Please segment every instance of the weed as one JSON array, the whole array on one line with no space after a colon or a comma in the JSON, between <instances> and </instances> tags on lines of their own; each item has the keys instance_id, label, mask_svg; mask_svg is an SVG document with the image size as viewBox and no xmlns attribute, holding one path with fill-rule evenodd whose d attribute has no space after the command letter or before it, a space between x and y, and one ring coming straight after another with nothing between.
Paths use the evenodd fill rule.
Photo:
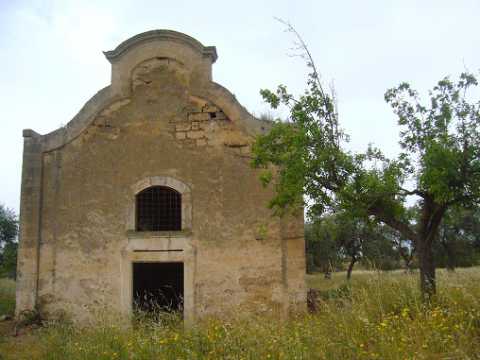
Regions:
<instances>
[{"instance_id":1,"label":"weed","mask_svg":"<svg viewBox=\"0 0 480 360\"><path fill-rule=\"evenodd\" d=\"M421 300L416 276L397 272L368 272L354 273L351 283L347 285L342 274L334 274L331 280L323 279L323 275L309 276L308 281L315 284L321 295L318 301L315 313L298 315L286 321L265 315L222 319L208 318L189 328L183 326L181 318L173 314L166 315L156 314L153 318L144 313L138 313L133 322L134 326L122 326L112 322L103 322L95 326L82 327L60 323L45 327L35 332L34 339L26 346L11 346L17 339L0 343L0 351L6 358L51 359L278 359L383 359L387 360L414 359L480 359L480 268L458 269L455 273L439 272L439 293L428 305Z\"/></svg>"}]
</instances>

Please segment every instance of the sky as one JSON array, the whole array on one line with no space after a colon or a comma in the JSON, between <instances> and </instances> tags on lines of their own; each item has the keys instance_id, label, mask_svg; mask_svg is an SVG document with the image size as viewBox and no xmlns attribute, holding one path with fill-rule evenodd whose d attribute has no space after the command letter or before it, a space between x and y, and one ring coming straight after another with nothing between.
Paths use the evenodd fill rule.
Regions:
<instances>
[{"instance_id":1,"label":"sky","mask_svg":"<svg viewBox=\"0 0 480 360\"><path fill-rule=\"evenodd\" d=\"M274 17L290 22L303 37L326 84L333 84L337 94L340 122L351 138L350 149L363 151L371 142L393 158L398 151L398 129L395 116L383 99L384 91L405 81L424 94L446 75L454 78L466 69L478 73L480 66L480 1L400 0L275 1L207 1L163 1L121 0L107 1L31 0L0 0L0 202L18 212L19 208L23 143L22 129L30 128L43 135L68 123L88 99L110 82L110 65L101 52L114 49L119 43L136 34L153 29L171 29L188 34L207 46L216 45L219 57L213 68L213 80L228 88L251 113L258 115L271 111L258 94L261 88L273 89L279 84L284 84L295 94L300 94L305 87L307 69L302 59L293 56L294 39Z\"/></svg>"}]
</instances>

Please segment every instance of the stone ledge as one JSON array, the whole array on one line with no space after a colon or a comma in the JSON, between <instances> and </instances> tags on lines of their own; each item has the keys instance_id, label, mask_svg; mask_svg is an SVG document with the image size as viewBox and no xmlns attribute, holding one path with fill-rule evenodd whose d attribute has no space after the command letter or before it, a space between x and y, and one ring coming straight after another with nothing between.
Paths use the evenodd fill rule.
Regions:
<instances>
[{"instance_id":1,"label":"stone ledge","mask_svg":"<svg viewBox=\"0 0 480 360\"><path fill-rule=\"evenodd\" d=\"M35 137L37 137L42 136L33 130L29 129L24 129L22 134L24 138Z\"/></svg>"},{"instance_id":2,"label":"stone ledge","mask_svg":"<svg viewBox=\"0 0 480 360\"><path fill-rule=\"evenodd\" d=\"M158 252L173 253L178 252L188 252L191 248L191 238L186 236L180 237L149 237L129 238L128 243L124 250L126 254L135 252L136 253L151 253Z\"/></svg>"},{"instance_id":3,"label":"stone ledge","mask_svg":"<svg viewBox=\"0 0 480 360\"><path fill-rule=\"evenodd\" d=\"M191 236L192 232L190 230L172 231L145 231L127 230L126 234L129 239L148 238L183 238Z\"/></svg>"}]
</instances>

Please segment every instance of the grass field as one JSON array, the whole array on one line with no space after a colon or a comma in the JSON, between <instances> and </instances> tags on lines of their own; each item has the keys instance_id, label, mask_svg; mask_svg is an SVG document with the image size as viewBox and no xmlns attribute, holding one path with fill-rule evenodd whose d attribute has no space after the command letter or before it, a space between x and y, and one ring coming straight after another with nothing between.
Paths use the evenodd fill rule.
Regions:
<instances>
[{"instance_id":1,"label":"grass field","mask_svg":"<svg viewBox=\"0 0 480 360\"><path fill-rule=\"evenodd\" d=\"M334 273L331 280L323 279L323 275L308 275L307 280L310 286L320 290L319 312L313 314L300 314L287 321L268 316L220 320L210 319L193 328L184 329L179 321L170 321L162 326L147 320L138 322L132 327L123 327L107 321L98 325L80 329L67 324L51 324L25 335L16 338L4 336L0 343L0 359L256 359L446 359L480 359L480 268L459 269L454 273L438 272L439 294L430 304L422 303L418 289L416 274L407 275L400 271L385 273L358 271L353 273L351 284L346 283L344 273ZM10 290L1 289L0 294L11 294L11 283L2 281L0 285ZM10 309L11 305L0 304L0 309Z\"/></svg>"}]
</instances>

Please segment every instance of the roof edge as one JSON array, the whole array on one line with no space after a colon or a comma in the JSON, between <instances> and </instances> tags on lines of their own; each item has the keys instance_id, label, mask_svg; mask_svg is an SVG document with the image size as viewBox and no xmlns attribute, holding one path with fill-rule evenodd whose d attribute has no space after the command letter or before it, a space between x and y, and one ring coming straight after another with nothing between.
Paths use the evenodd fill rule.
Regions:
<instances>
[{"instance_id":1,"label":"roof edge","mask_svg":"<svg viewBox=\"0 0 480 360\"><path fill-rule=\"evenodd\" d=\"M180 42L188 45L200 52L203 56L210 57L213 63L217 60L218 56L215 46L205 46L197 40L185 34L176 31L163 29L153 30L138 34L122 42L113 50L104 52L104 54L111 64L114 62L125 52L139 44L146 41L157 40L168 40Z\"/></svg>"}]
</instances>

